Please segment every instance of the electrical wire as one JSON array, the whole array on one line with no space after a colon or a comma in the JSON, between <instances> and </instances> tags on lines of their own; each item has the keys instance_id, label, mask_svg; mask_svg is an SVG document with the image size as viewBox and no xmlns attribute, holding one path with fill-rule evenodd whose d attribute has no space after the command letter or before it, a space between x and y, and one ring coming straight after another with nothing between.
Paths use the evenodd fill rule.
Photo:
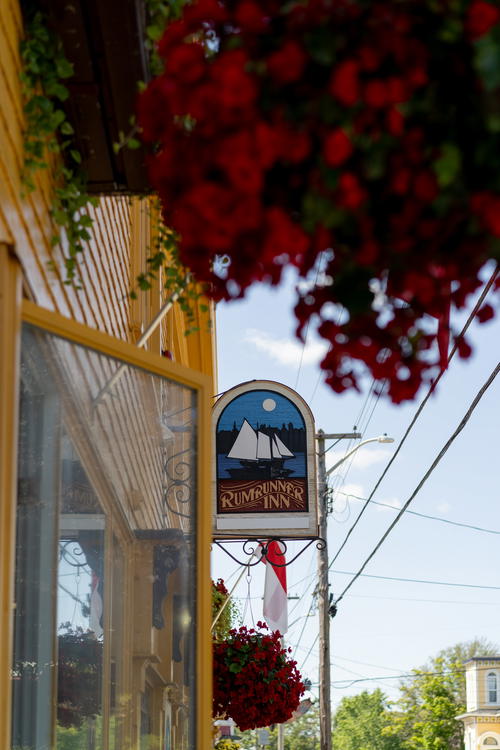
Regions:
<instances>
[{"instance_id":1,"label":"electrical wire","mask_svg":"<svg viewBox=\"0 0 500 750\"><path fill-rule=\"evenodd\" d=\"M463 669L459 669L455 670L438 671L426 672L420 671L417 673L404 673L396 675L373 677L366 677L350 681L346 680L341 680L330 683L332 687L336 687L339 689L345 689L358 682L375 681L382 681L396 679L418 679L422 677L433 676L443 676L465 674L467 670ZM477 667L477 671L491 671L491 666L487 667ZM348 682L345 686L341 683L345 683Z\"/></svg>"},{"instance_id":2,"label":"electrical wire","mask_svg":"<svg viewBox=\"0 0 500 750\"><path fill-rule=\"evenodd\" d=\"M332 572L338 575L355 575L369 578L400 582L406 582L431 585L437 585L464 588L469 588L489 590L500 590L500 586L496 586L476 584L472 584L449 582L440 581L425 579L418 579L386 576L362 573L355 573L347 571L333 570ZM340 601L340 596L336 601L336 602Z\"/></svg>"},{"instance_id":3,"label":"electrical wire","mask_svg":"<svg viewBox=\"0 0 500 750\"><path fill-rule=\"evenodd\" d=\"M469 529L477 531L496 535L500 535L500 530L489 529L487 528L443 518L410 510L406 510L405 513L426 519L436 521L455 526ZM393 506L387 503L383 503L358 496L352 493L346 493L338 490L337 493L368 503L369 502L374 505L386 508L395 511L399 511L399 508Z\"/></svg>"},{"instance_id":4,"label":"electrical wire","mask_svg":"<svg viewBox=\"0 0 500 750\"><path fill-rule=\"evenodd\" d=\"M353 578L336 599L336 603L340 602L343 597L362 573L370 561L378 551L392 530L399 521L407 508L413 500L448 450L458 436L462 431L482 398L500 371L500 362L494 369L476 395L466 413L453 433L438 454L404 505L372 551Z\"/></svg>"},{"instance_id":5,"label":"electrical wire","mask_svg":"<svg viewBox=\"0 0 500 750\"><path fill-rule=\"evenodd\" d=\"M426 395L420 404L415 414L407 428L396 449L380 476L370 494L367 502L358 515L346 535L330 564L331 567L340 554L360 520L372 498L392 465L396 459L421 413L445 372L447 371L442 369L432 382ZM459 341L463 338L487 295L494 283L498 272L498 265L496 265L492 274L485 286L466 322L456 339L447 359L447 366L448 366L457 350Z\"/></svg>"}]
</instances>

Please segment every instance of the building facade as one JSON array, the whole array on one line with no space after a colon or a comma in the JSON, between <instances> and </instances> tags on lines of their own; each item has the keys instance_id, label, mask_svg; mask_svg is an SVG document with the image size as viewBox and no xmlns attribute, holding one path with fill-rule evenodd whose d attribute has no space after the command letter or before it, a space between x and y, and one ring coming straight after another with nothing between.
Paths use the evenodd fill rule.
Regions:
<instances>
[{"instance_id":1,"label":"building facade","mask_svg":"<svg viewBox=\"0 0 500 750\"><path fill-rule=\"evenodd\" d=\"M0 30L0 731L3 747L18 750L162 750L209 747L211 734L210 565L210 403L216 388L212 312L195 299L191 304L197 330L186 337L187 314L163 288L161 273L150 290L129 296L137 275L144 270L158 223L150 198L128 195L125 184L96 182L96 205L88 207L91 225L74 282L68 283L64 260L67 248L64 235L54 245L53 198L56 185L52 163L35 175L35 189L27 193L22 186L25 123L20 77L22 65L19 49L26 27L18 0L3 0Z\"/></svg>"},{"instance_id":2,"label":"building facade","mask_svg":"<svg viewBox=\"0 0 500 750\"><path fill-rule=\"evenodd\" d=\"M464 741L466 750L487 750L491 748L500 747L500 657L474 657L466 662L466 712L457 717L464 723Z\"/></svg>"}]
</instances>

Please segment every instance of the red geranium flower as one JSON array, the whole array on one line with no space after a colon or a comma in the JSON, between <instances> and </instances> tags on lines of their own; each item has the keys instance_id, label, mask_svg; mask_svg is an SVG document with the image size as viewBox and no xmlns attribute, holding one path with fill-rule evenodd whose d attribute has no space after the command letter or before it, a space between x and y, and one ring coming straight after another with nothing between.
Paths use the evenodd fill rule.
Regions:
<instances>
[{"instance_id":1,"label":"red geranium flower","mask_svg":"<svg viewBox=\"0 0 500 750\"><path fill-rule=\"evenodd\" d=\"M468 34L472 40L478 39L488 33L492 27L498 23L500 19L500 9L496 6L484 0L473 0L468 10L465 24Z\"/></svg>"},{"instance_id":2,"label":"red geranium flower","mask_svg":"<svg viewBox=\"0 0 500 750\"><path fill-rule=\"evenodd\" d=\"M338 101L346 106L352 106L357 103L360 94L359 89L359 64L354 60L346 60L337 65L334 69L330 80L329 91Z\"/></svg>"},{"instance_id":3,"label":"red geranium flower","mask_svg":"<svg viewBox=\"0 0 500 750\"><path fill-rule=\"evenodd\" d=\"M302 47L295 40L290 40L285 42L282 48L270 55L267 61L267 67L271 77L279 83L283 84L290 83L299 79L302 74L307 59Z\"/></svg>"},{"instance_id":4,"label":"red geranium flower","mask_svg":"<svg viewBox=\"0 0 500 750\"><path fill-rule=\"evenodd\" d=\"M337 128L329 133L325 139L323 152L326 163L330 166L337 167L346 161L353 154L353 146L345 130L341 128Z\"/></svg>"}]
</instances>

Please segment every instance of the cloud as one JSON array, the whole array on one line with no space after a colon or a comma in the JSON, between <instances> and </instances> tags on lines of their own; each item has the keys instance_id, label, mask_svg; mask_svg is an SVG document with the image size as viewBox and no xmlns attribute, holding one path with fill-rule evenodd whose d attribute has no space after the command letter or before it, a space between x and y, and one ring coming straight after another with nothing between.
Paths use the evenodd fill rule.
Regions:
<instances>
[{"instance_id":1,"label":"cloud","mask_svg":"<svg viewBox=\"0 0 500 750\"><path fill-rule=\"evenodd\" d=\"M446 515L450 511L452 507L450 503L445 501L446 502L439 503L436 507L437 511L443 515Z\"/></svg>"},{"instance_id":2,"label":"cloud","mask_svg":"<svg viewBox=\"0 0 500 750\"><path fill-rule=\"evenodd\" d=\"M260 351L265 353L280 364L287 365L298 365L301 360L303 365L317 364L323 357L327 350L327 345L320 342L316 342L306 343L305 349L299 340L280 338L274 337L266 332L255 329L246 329L243 340L253 345Z\"/></svg>"},{"instance_id":3,"label":"cloud","mask_svg":"<svg viewBox=\"0 0 500 750\"><path fill-rule=\"evenodd\" d=\"M386 448L363 447L352 456L339 466L337 471L341 472L350 465L352 459L352 467L358 469L365 469L379 463L387 461L391 455L391 451ZM327 469L342 459L345 454L338 452L330 455Z\"/></svg>"}]
</instances>

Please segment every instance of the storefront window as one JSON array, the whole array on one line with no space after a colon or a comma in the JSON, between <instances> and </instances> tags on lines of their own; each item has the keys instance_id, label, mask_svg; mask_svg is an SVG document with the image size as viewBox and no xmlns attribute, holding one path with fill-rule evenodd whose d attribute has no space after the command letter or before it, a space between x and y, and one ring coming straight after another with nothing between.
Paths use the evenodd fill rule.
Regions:
<instances>
[{"instance_id":1,"label":"storefront window","mask_svg":"<svg viewBox=\"0 0 500 750\"><path fill-rule=\"evenodd\" d=\"M194 747L195 710L194 679L196 617L195 586L196 469L197 391L26 325L23 334L16 580L15 641L13 665L13 749L22 750L119 750L138 746L169 749L171 739L178 738L178 747Z\"/></svg>"},{"instance_id":2,"label":"storefront window","mask_svg":"<svg viewBox=\"0 0 500 750\"><path fill-rule=\"evenodd\" d=\"M57 621L58 625L57 644L57 746L91 750L102 746L102 692L104 645L105 553L105 516L96 495L68 436L63 434L61 474L61 511L59 517L59 555Z\"/></svg>"}]
</instances>

